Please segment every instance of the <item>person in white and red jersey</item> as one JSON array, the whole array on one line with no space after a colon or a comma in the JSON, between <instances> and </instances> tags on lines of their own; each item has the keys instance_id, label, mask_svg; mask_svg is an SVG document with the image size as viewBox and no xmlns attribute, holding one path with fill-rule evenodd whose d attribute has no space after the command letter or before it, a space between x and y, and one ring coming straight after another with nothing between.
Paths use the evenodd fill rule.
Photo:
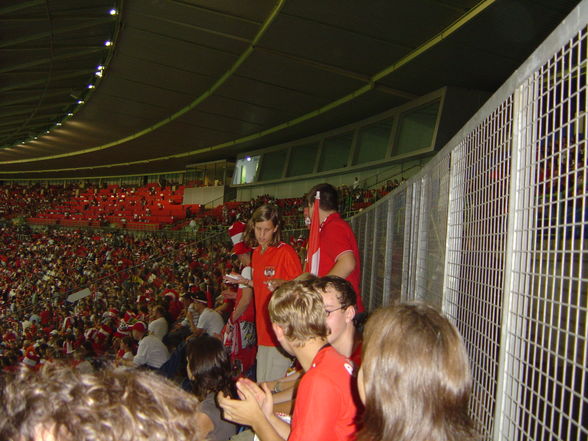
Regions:
<instances>
[{"instance_id":1,"label":"person in white and red jersey","mask_svg":"<svg viewBox=\"0 0 588 441\"><path fill-rule=\"evenodd\" d=\"M257 342L255 326L255 311L253 297L253 289L245 284L238 284L237 290L235 294L235 306L227 322L223 335L223 341L230 351L231 361L236 372L247 373L254 364L257 351ZM233 243L232 254L236 255L242 267L239 275L244 279L252 280L251 255L251 249L243 241L243 234L246 227L245 223L237 221L229 229L229 234ZM237 274L230 274L225 279L226 284L233 284L237 283L234 277Z\"/></svg>"}]
</instances>

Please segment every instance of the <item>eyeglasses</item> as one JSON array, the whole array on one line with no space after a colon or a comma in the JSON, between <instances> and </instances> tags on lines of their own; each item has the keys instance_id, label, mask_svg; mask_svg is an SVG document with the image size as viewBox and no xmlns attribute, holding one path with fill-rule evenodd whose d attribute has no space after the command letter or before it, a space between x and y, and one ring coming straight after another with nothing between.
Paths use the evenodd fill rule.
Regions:
<instances>
[{"instance_id":1,"label":"eyeglasses","mask_svg":"<svg viewBox=\"0 0 588 441\"><path fill-rule=\"evenodd\" d=\"M341 306L337 308L329 311L330 310L325 309L325 311L327 315L327 317L332 313L336 311L341 310L346 308L346 306Z\"/></svg>"}]
</instances>

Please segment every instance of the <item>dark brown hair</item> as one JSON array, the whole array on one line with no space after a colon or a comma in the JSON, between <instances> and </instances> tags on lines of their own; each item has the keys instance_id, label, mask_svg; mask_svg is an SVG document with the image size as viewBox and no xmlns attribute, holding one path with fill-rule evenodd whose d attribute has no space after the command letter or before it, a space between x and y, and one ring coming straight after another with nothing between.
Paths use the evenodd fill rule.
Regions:
<instances>
[{"instance_id":1,"label":"dark brown hair","mask_svg":"<svg viewBox=\"0 0 588 441\"><path fill-rule=\"evenodd\" d=\"M335 290L336 292L337 299L341 305L342 309L346 309L350 306L356 306L356 294L350 282L345 279L338 276L331 275L329 276L325 276L307 281L306 283L314 289L323 292L329 287Z\"/></svg>"},{"instance_id":2,"label":"dark brown hair","mask_svg":"<svg viewBox=\"0 0 588 441\"><path fill-rule=\"evenodd\" d=\"M472 421L468 414L468 405L472 384L468 357L460 335L448 319L429 306L420 304L401 304L377 310L371 316L366 325L361 366L366 398L363 427L357 439L361 441L421 441L470 440L475 438Z\"/></svg>"},{"instance_id":3,"label":"dark brown hair","mask_svg":"<svg viewBox=\"0 0 588 441\"><path fill-rule=\"evenodd\" d=\"M305 196L306 202L308 206L313 206L316 196L316 191L320 192L320 200L319 207L324 210L329 211L338 211L338 194L337 189L330 184L326 183L322 183L314 186Z\"/></svg>"},{"instance_id":4,"label":"dark brown hair","mask_svg":"<svg viewBox=\"0 0 588 441\"><path fill-rule=\"evenodd\" d=\"M259 222L271 221L274 227L278 227L273 236L272 240L269 245L272 246L276 246L282 241L281 237L282 219L278 207L272 204L264 204L256 209L247 223L243 238L244 243L251 248L255 248L259 245L255 236L255 224Z\"/></svg>"},{"instance_id":5,"label":"dark brown hair","mask_svg":"<svg viewBox=\"0 0 588 441\"><path fill-rule=\"evenodd\" d=\"M234 383L231 377L231 363L228 355L222 343L219 339L206 335L190 339L186 347L186 355L191 376L192 389L197 398L202 401L211 392L217 393L221 391L226 395L231 395L234 390Z\"/></svg>"}]
</instances>

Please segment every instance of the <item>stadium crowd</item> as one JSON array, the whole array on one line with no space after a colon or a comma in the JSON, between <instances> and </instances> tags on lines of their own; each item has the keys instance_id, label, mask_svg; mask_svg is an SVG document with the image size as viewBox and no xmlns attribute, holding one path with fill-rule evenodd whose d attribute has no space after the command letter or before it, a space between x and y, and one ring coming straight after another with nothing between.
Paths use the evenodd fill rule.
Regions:
<instances>
[{"instance_id":1,"label":"stadium crowd","mask_svg":"<svg viewBox=\"0 0 588 441\"><path fill-rule=\"evenodd\" d=\"M359 288L359 257L353 233L336 211L341 204L359 210L399 184L391 181L379 191L364 191L357 186L335 189L325 183L310 190L306 198L276 199L267 194L245 203L224 205L213 213L205 213L199 227L220 226L229 233L203 243L148 234L134 235L122 229L111 231L48 228L8 222L0 223L0 366L3 371L3 415L0 419L0 435L11 436L30 423L36 431L35 420L19 420L17 395L24 404L30 398L21 389L62 378L61 388L47 388L58 403L64 390L94 384L104 388L105 375L143 395L141 386L121 373L137 369L137 379L148 370L160 375L146 375L143 382L152 385L148 398L162 406L175 407L156 393L168 389L171 381L194 394L199 402L193 420L193 440L253 439L252 429L261 441L316 439L342 440L429 439L430 431L417 434L403 433L402 425L390 433L377 433L377 427L387 427L385 383L375 381L380 368L388 370L389 358L413 350L430 371L418 374L430 383L448 381L430 359L436 350L458 351L459 375L447 374L459 383L459 396L436 396L439 406L430 416L426 396L418 396L399 380L398 385L423 409L423 417L432 417L430 430L468 440L474 432L466 410L472 383L460 338L450 323L433 310L418 305L401 311L407 318L406 334L395 339L402 343L409 334L422 341L421 348L392 347L368 341L380 338L376 327L395 320L396 310L380 313L377 326L368 324L368 333L362 345L362 324L365 319ZM285 227L311 229L315 220L316 234L323 238L321 260L311 276L312 258L303 271L306 237L285 233L281 215L295 221ZM77 428L57 414L47 400L44 430L57 434L77 435ZM436 336L434 340L407 325L420 321ZM363 358L369 377L354 381ZM68 405L69 412L87 411L88 402ZM7 217L34 211L10 206ZM434 347L443 334L448 336L441 348ZM376 345L390 350L388 355L373 350ZM132 428L139 415L129 414ZM364 420L370 422L370 427L361 427ZM395 401L404 408L413 405Z\"/></svg>"}]
</instances>

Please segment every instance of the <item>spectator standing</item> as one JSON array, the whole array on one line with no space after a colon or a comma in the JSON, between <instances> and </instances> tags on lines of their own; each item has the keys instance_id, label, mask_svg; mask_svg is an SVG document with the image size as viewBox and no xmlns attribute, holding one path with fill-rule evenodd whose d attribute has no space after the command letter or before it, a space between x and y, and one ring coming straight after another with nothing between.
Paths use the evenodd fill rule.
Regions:
<instances>
[{"instance_id":1,"label":"spectator standing","mask_svg":"<svg viewBox=\"0 0 588 441\"><path fill-rule=\"evenodd\" d=\"M360 297L360 283L361 277L359 251L354 233L348 223L343 220L338 212L338 198L337 191L331 184L323 183L313 187L306 196L306 203L310 213L316 197L316 193L320 192L319 214L320 228L319 233L320 255L318 272L317 276L335 275L348 280L357 294L357 306L358 312L363 312L364 308Z\"/></svg>"},{"instance_id":2,"label":"spectator standing","mask_svg":"<svg viewBox=\"0 0 588 441\"><path fill-rule=\"evenodd\" d=\"M264 204L255 210L248 222L244 237L246 245L255 249L252 256L252 280L241 279L237 281L253 288L255 301L255 315L258 344L257 363L257 381L268 381L283 377L292 361L278 350L279 343L272 329L267 307L272 293L271 285L272 281L277 279L290 280L300 275L302 271L300 260L292 247L282 241L281 233L282 223L278 207L274 205Z\"/></svg>"},{"instance_id":3,"label":"spectator standing","mask_svg":"<svg viewBox=\"0 0 588 441\"><path fill-rule=\"evenodd\" d=\"M253 297L253 289L245 284L238 284L234 309L230 316L225 329L224 342L230 348L231 360L236 371L245 374L253 367L257 351L257 342L255 326L255 311ZM246 226L243 222L237 221L228 229L233 243L232 253L236 255L242 267L240 275L244 280L252 280L251 257L251 249L243 241L243 236ZM226 282L235 283L236 279L224 277Z\"/></svg>"}]
</instances>

